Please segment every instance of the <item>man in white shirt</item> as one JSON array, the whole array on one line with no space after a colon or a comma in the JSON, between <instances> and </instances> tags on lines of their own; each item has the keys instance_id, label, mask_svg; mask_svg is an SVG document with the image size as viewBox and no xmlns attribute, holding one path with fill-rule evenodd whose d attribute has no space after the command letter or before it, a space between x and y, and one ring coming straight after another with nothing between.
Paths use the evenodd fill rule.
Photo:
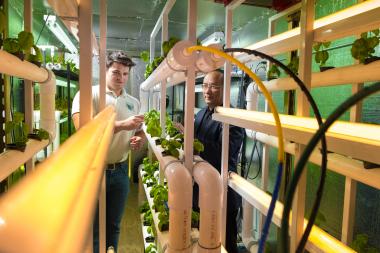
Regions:
<instances>
[{"instance_id":1,"label":"man in white shirt","mask_svg":"<svg viewBox=\"0 0 380 253\"><path fill-rule=\"evenodd\" d=\"M106 248L113 246L116 252L117 249L120 231L120 224L124 210L129 188L128 167L127 157L130 149L134 150L139 149L142 145L144 135L140 128L143 121L143 115L138 115L140 108L140 104L138 100L125 92L124 87L127 81L131 67L135 65L129 57L122 51L114 51L107 55L106 72L106 105L115 105L116 117L113 138L110 145L107 157L106 180ZM72 118L76 129L78 129L80 113L79 108L79 91L74 98L72 109ZM93 114L99 113L99 86L94 86L92 90ZM97 210L94 223L94 252L99 252L98 219L98 212Z\"/></svg>"}]
</instances>

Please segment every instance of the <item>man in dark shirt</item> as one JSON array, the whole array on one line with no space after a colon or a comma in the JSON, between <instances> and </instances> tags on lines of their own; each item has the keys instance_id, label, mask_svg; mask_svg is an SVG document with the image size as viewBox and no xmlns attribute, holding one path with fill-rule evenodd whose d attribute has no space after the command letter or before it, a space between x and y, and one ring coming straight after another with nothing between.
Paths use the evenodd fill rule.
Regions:
<instances>
[{"instance_id":1,"label":"man in dark shirt","mask_svg":"<svg viewBox=\"0 0 380 253\"><path fill-rule=\"evenodd\" d=\"M204 79L202 86L203 96L206 103L207 107L198 112L195 118L195 124L194 128L195 138L199 139L204 145L204 151L200 153L201 157L208 162L220 172L221 172L222 137L222 123L217 121L212 120L212 115L216 106L221 106L223 103L223 74L218 71L214 71L207 74ZM241 201L241 197L228 186L227 201L226 245L226 250L230 253L238 252L236 243L237 237L237 227L236 218ZM244 135L244 129L230 125L229 144L229 163L228 170L236 172L237 168L238 156ZM193 198L193 206L198 208L198 194L199 190L197 185L195 184Z\"/></svg>"}]
</instances>

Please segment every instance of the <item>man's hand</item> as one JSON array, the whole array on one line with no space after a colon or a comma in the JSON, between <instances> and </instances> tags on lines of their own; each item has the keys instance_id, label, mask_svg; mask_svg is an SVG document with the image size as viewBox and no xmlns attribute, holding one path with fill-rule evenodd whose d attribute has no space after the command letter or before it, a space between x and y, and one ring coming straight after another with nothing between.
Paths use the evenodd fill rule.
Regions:
<instances>
[{"instance_id":1,"label":"man's hand","mask_svg":"<svg viewBox=\"0 0 380 253\"><path fill-rule=\"evenodd\" d=\"M143 141L142 137L138 136L132 136L130 139L130 146L132 150L137 150L141 148Z\"/></svg>"},{"instance_id":2,"label":"man's hand","mask_svg":"<svg viewBox=\"0 0 380 253\"><path fill-rule=\"evenodd\" d=\"M173 122L174 127L178 129L179 132L183 134L184 132L184 127L181 123L177 122Z\"/></svg>"},{"instance_id":3,"label":"man's hand","mask_svg":"<svg viewBox=\"0 0 380 253\"><path fill-rule=\"evenodd\" d=\"M129 131L140 128L140 127L144 120L144 115L134 115L136 116L132 116L124 120L118 121L115 122L115 127L114 132L116 133L122 130L127 130Z\"/></svg>"}]
</instances>

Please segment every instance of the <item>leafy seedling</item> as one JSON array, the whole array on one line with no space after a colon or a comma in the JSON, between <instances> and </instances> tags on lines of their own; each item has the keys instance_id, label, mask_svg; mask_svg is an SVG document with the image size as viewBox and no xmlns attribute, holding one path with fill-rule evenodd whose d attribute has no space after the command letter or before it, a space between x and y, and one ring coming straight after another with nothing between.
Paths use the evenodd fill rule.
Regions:
<instances>
[{"instance_id":1,"label":"leafy seedling","mask_svg":"<svg viewBox=\"0 0 380 253\"><path fill-rule=\"evenodd\" d=\"M376 29L369 32L362 33L360 37L361 38L356 39L352 45L351 52L352 56L360 62L366 64L371 62L371 61L379 59L379 57L376 57L372 54L375 53L375 49L379 44L379 37L380 29Z\"/></svg>"},{"instance_id":2,"label":"leafy seedling","mask_svg":"<svg viewBox=\"0 0 380 253\"><path fill-rule=\"evenodd\" d=\"M166 155L170 155L174 157L179 158L179 150L177 149L181 148L182 144L178 141L174 139L170 139L168 140L163 140L161 143L161 147L165 150L161 153L165 156Z\"/></svg>"},{"instance_id":3,"label":"leafy seedling","mask_svg":"<svg viewBox=\"0 0 380 253\"><path fill-rule=\"evenodd\" d=\"M157 250L156 245L152 244L151 244L145 249L145 253L157 253Z\"/></svg>"},{"instance_id":4,"label":"leafy seedling","mask_svg":"<svg viewBox=\"0 0 380 253\"><path fill-rule=\"evenodd\" d=\"M149 209L150 211L150 209L148 201L145 201L144 203L140 205L139 210L140 213L146 213Z\"/></svg>"},{"instance_id":5,"label":"leafy seedling","mask_svg":"<svg viewBox=\"0 0 380 253\"><path fill-rule=\"evenodd\" d=\"M330 47L331 43L332 42L319 42L315 44L314 45L313 47L315 51L315 61L320 67L324 67L326 63L326 62L329 58L329 54L327 49Z\"/></svg>"},{"instance_id":6,"label":"leafy seedling","mask_svg":"<svg viewBox=\"0 0 380 253\"><path fill-rule=\"evenodd\" d=\"M267 79L270 80L279 78L281 72L280 71L278 67L274 64L272 64L267 73Z\"/></svg>"},{"instance_id":7,"label":"leafy seedling","mask_svg":"<svg viewBox=\"0 0 380 253\"><path fill-rule=\"evenodd\" d=\"M191 221L191 227L194 228L199 228L199 224L200 216L199 212L197 212L192 210Z\"/></svg>"},{"instance_id":8,"label":"leafy seedling","mask_svg":"<svg viewBox=\"0 0 380 253\"><path fill-rule=\"evenodd\" d=\"M163 211L164 212L160 212L158 216L159 220L159 222L158 227L161 232L166 231L170 230L169 229L169 212Z\"/></svg>"},{"instance_id":9,"label":"leafy seedling","mask_svg":"<svg viewBox=\"0 0 380 253\"><path fill-rule=\"evenodd\" d=\"M24 118L24 114L19 112L15 112L13 116L13 121L9 121L5 123L5 133L11 135L11 143L7 143L6 146L7 148L20 150L23 151L25 150L27 139L28 141L28 133L29 129L27 125L23 122Z\"/></svg>"}]
</instances>

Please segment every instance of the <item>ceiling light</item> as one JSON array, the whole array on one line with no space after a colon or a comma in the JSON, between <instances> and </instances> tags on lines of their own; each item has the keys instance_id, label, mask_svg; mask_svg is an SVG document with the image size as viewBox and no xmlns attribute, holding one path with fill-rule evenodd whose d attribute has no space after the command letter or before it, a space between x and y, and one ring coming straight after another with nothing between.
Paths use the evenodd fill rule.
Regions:
<instances>
[{"instance_id":1,"label":"ceiling light","mask_svg":"<svg viewBox=\"0 0 380 253\"><path fill-rule=\"evenodd\" d=\"M46 24L48 27L54 34L57 38L57 39L61 41L68 50L73 54L77 54L78 52L77 48L76 47L71 40L60 26L56 21L56 16L52 16L44 15L44 19L46 22Z\"/></svg>"},{"instance_id":2,"label":"ceiling light","mask_svg":"<svg viewBox=\"0 0 380 253\"><path fill-rule=\"evenodd\" d=\"M213 33L203 40L202 39L201 43L203 46L207 46L211 44L218 44L223 42L224 40L224 33L222 32L215 32Z\"/></svg>"}]
</instances>

